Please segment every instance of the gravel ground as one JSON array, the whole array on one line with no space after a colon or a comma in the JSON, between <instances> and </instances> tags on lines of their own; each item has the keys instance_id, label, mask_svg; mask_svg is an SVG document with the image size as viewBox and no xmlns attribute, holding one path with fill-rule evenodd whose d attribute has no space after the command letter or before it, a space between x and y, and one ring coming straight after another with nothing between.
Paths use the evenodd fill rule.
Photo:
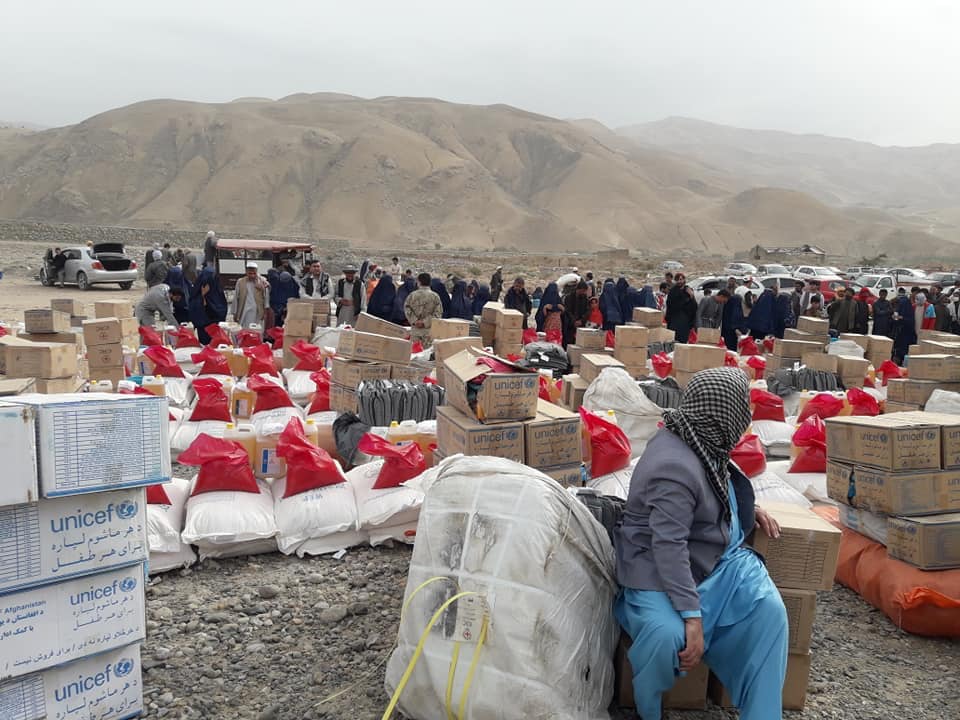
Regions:
<instances>
[{"instance_id":1,"label":"gravel ground","mask_svg":"<svg viewBox=\"0 0 960 720\"><path fill-rule=\"evenodd\" d=\"M383 688L383 668L395 636L410 554L408 547L351 550L343 559L298 559L277 554L205 562L189 570L156 576L148 590L148 638L143 648L147 718L238 720L379 719L388 700ZM850 591L839 587L820 595L814 635L814 658L807 709L787 714L787 718L862 720L918 719L956 720L960 715L960 643L921 638L902 633ZM737 716L713 706L706 711L667 712L667 720L718 720ZM323 705L319 701L346 688L346 692ZM636 717L617 711L614 720Z\"/></svg>"}]
</instances>

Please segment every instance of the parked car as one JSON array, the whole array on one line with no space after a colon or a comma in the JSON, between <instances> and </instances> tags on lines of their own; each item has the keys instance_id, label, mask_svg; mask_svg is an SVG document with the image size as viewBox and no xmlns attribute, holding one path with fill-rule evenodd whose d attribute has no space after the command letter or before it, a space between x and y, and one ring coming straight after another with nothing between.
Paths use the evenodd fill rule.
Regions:
<instances>
[{"instance_id":1,"label":"parked car","mask_svg":"<svg viewBox=\"0 0 960 720\"><path fill-rule=\"evenodd\" d=\"M76 247L62 249L67 258L64 268L64 283L69 284L76 284L80 290L89 290L95 284L117 283L123 291L130 289L138 276L137 263L125 254L123 245L119 243L99 243L89 247ZM40 282L46 286L53 286L57 281L56 272L49 262L45 262L40 272Z\"/></svg>"},{"instance_id":2,"label":"parked car","mask_svg":"<svg viewBox=\"0 0 960 720\"><path fill-rule=\"evenodd\" d=\"M861 288L866 288L870 291L873 301L879 297L879 291L883 289L888 290L888 298L892 299L896 292L897 285L892 275L881 274L867 274L859 276L853 283L852 286L858 293Z\"/></svg>"},{"instance_id":3,"label":"parked car","mask_svg":"<svg viewBox=\"0 0 960 720\"><path fill-rule=\"evenodd\" d=\"M715 293L721 289L726 288L729 275L722 276L707 276L687 281L688 286L692 288L695 296L698 302L704 297L704 290L708 289ZM738 283L737 294L742 297L751 291L755 296L763 291L763 286L758 282L751 278L737 278Z\"/></svg>"},{"instance_id":4,"label":"parked car","mask_svg":"<svg viewBox=\"0 0 960 720\"><path fill-rule=\"evenodd\" d=\"M829 268L818 266L799 266L794 273L794 278L807 279L814 279L824 281L839 281L843 279L835 272Z\"/></svg>"},{"instance_id":5,"label":"parked car","mask_svg":"<svg viewBox=\"0 0 960 720\"><path fill-rule=\"evenodd\" d=\"M854 266L846 269L842 276L849 280L855 280L863 275L874 273L879 273L878 269L866 266Z\"/></svg>"},{"instance_id":6,"label":"parked car","mask_svg":"<svg viewBox=\"0 0 960 720\"><path fill-rule=\"evenodd\" d=\"M771 287L775 282L779 284L780 288L779 290L780 294L790 294L793 290L797 279L788 273L778 273L774 274L764 275L757 278L757 281L765 288Z\"/></svg>"},{"instance_id":7,"label":"parked car","mask_svg":"<svg viewBox=\"0 0 960 720\"><path fill-rule=\"evenodd\" d=\"M917 282L921 282L926 280L926 274L921 270L913 268L890 268L887 273L897 278L897 281L901 284L912 281Z\"/></svg>"},{"instance_id":8,"label":"parked car","mask_svg":"<svg viewBox=\"0 0 960 720\"><path fill-rule=\"evenodd\" d=\"M660 264L660 269L664 271L675 271L684 269L684 265L677 261L666 261Z\"/></svg>"},{"instance_id":9,"label":"parked car","mask_svg":"<svg viewBox=\"0 0 960 720\"><path fill-rule=\"evenodd\" d=\"M762 264L757 267L757 273L762 276L785 275L790 275L790 273L786 266L778 264Z\"/></svg>"},{"instance_id":10,"label":"parked car","mask_svg":"<svg viewBox=\"0 0 960 720\"><path fill-rule=\"evenodd\" d=\"M727 276L741 277L750 275L754 275L758 273L757 267L749 263L731 262L726 266L722 272Z\"/></svg>"},{"instance_id":11,"label":"parked car","mask_svg":"<svg viewBox=\"0 0 960 720\"><path fill-rule=\"evenodd\" d=\"M927 278L931 284L938 284L942 287L955 286L960 284L960 274L952 272L935 272L928 275Z\"/></svg>"}]
</instances>

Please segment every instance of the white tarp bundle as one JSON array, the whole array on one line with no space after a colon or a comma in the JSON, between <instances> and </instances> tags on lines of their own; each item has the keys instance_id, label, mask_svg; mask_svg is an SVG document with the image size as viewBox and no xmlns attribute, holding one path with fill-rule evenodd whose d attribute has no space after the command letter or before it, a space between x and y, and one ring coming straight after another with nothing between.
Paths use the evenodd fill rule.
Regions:
<instances>
[{"instance_id":1,"label":"white tarp bundle","mask_svg":"<svg viewBox=\"0 0 960 720\"><path fill-rule=\"evenodd\" d=\"M435 481L423 483L426 491L410 566L398 642L387 666L386 687L392 695L412 658L421 635L440 606L460 592L473 591L482 595L483 603L463 599L452 602L429 634L421 656L400 696L398 709L411 718L445 718L445 698L453 651L460 640L459 661L452 675L451 710L458 710L484 617L489 618L486 639L479 653L462 720L515 717L588 720L606 719L613 690L613 653L619 631L611 610L617 589L611 545L606 532L581 503L557 483L533 469L501 458L455 456L440 463Z\"/></svg>"},{"instance_id":2,"label":"white tarp bundle","mask_svg":"<svg viewBox=\"0 0 960 720\"><path fill-rule=\"evenodd\" d=\"M663 410L651 401L626 371L620 368L609 368L602 371L599 377L592 382L584 393L583 406L588 410L604 416L608 410L614 410L617 422L630 441L632 458L640 457L645 449L648 442L658 430L658 424L662 421Z\"/></svg>"}]
</instances>

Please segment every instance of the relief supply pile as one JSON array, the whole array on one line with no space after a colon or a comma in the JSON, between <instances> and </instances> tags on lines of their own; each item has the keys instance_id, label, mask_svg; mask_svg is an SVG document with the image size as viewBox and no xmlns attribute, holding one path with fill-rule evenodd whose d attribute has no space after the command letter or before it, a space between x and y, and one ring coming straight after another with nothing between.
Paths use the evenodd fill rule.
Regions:
<instances>
[{"instance_id":1,"label":"relief supply pile","mask_svg":"<svg viewBox=\"0 0 960 720\"><path fill-rule=\"evenodd\" d=\"M0 440L7 467L0 495L0 699L4 720L29 720L75 717L87 720L115 720L138 716L143 708L139 643L145 638L145 587L148 550L145 486L167 482L170 477L167 401L155 396L120 396L91 393L71 395L20 395L0 404Z\"/></svg>"}]
</instances>

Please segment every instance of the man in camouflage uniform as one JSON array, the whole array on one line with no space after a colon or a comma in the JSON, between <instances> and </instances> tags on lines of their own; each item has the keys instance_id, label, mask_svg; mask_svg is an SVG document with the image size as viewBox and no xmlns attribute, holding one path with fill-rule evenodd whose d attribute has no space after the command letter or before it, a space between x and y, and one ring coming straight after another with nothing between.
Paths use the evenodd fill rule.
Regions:
<instances>
[{"instance_id":1,"label":"man in camouflage uniform","mask_svg":"<svg viewBox=\"0 0 960 720\"><path fill-rule=\"evenodd\" d=\"M404 304L404 313L411 326L411 339L415 342L420 341L424 348L431 346L431 327L433 318L442 318L442 306L440 298L430 287L432 279L428 273L421 273L418 277L419 288L409 294Z\"/></svg>"}]
</instances>

